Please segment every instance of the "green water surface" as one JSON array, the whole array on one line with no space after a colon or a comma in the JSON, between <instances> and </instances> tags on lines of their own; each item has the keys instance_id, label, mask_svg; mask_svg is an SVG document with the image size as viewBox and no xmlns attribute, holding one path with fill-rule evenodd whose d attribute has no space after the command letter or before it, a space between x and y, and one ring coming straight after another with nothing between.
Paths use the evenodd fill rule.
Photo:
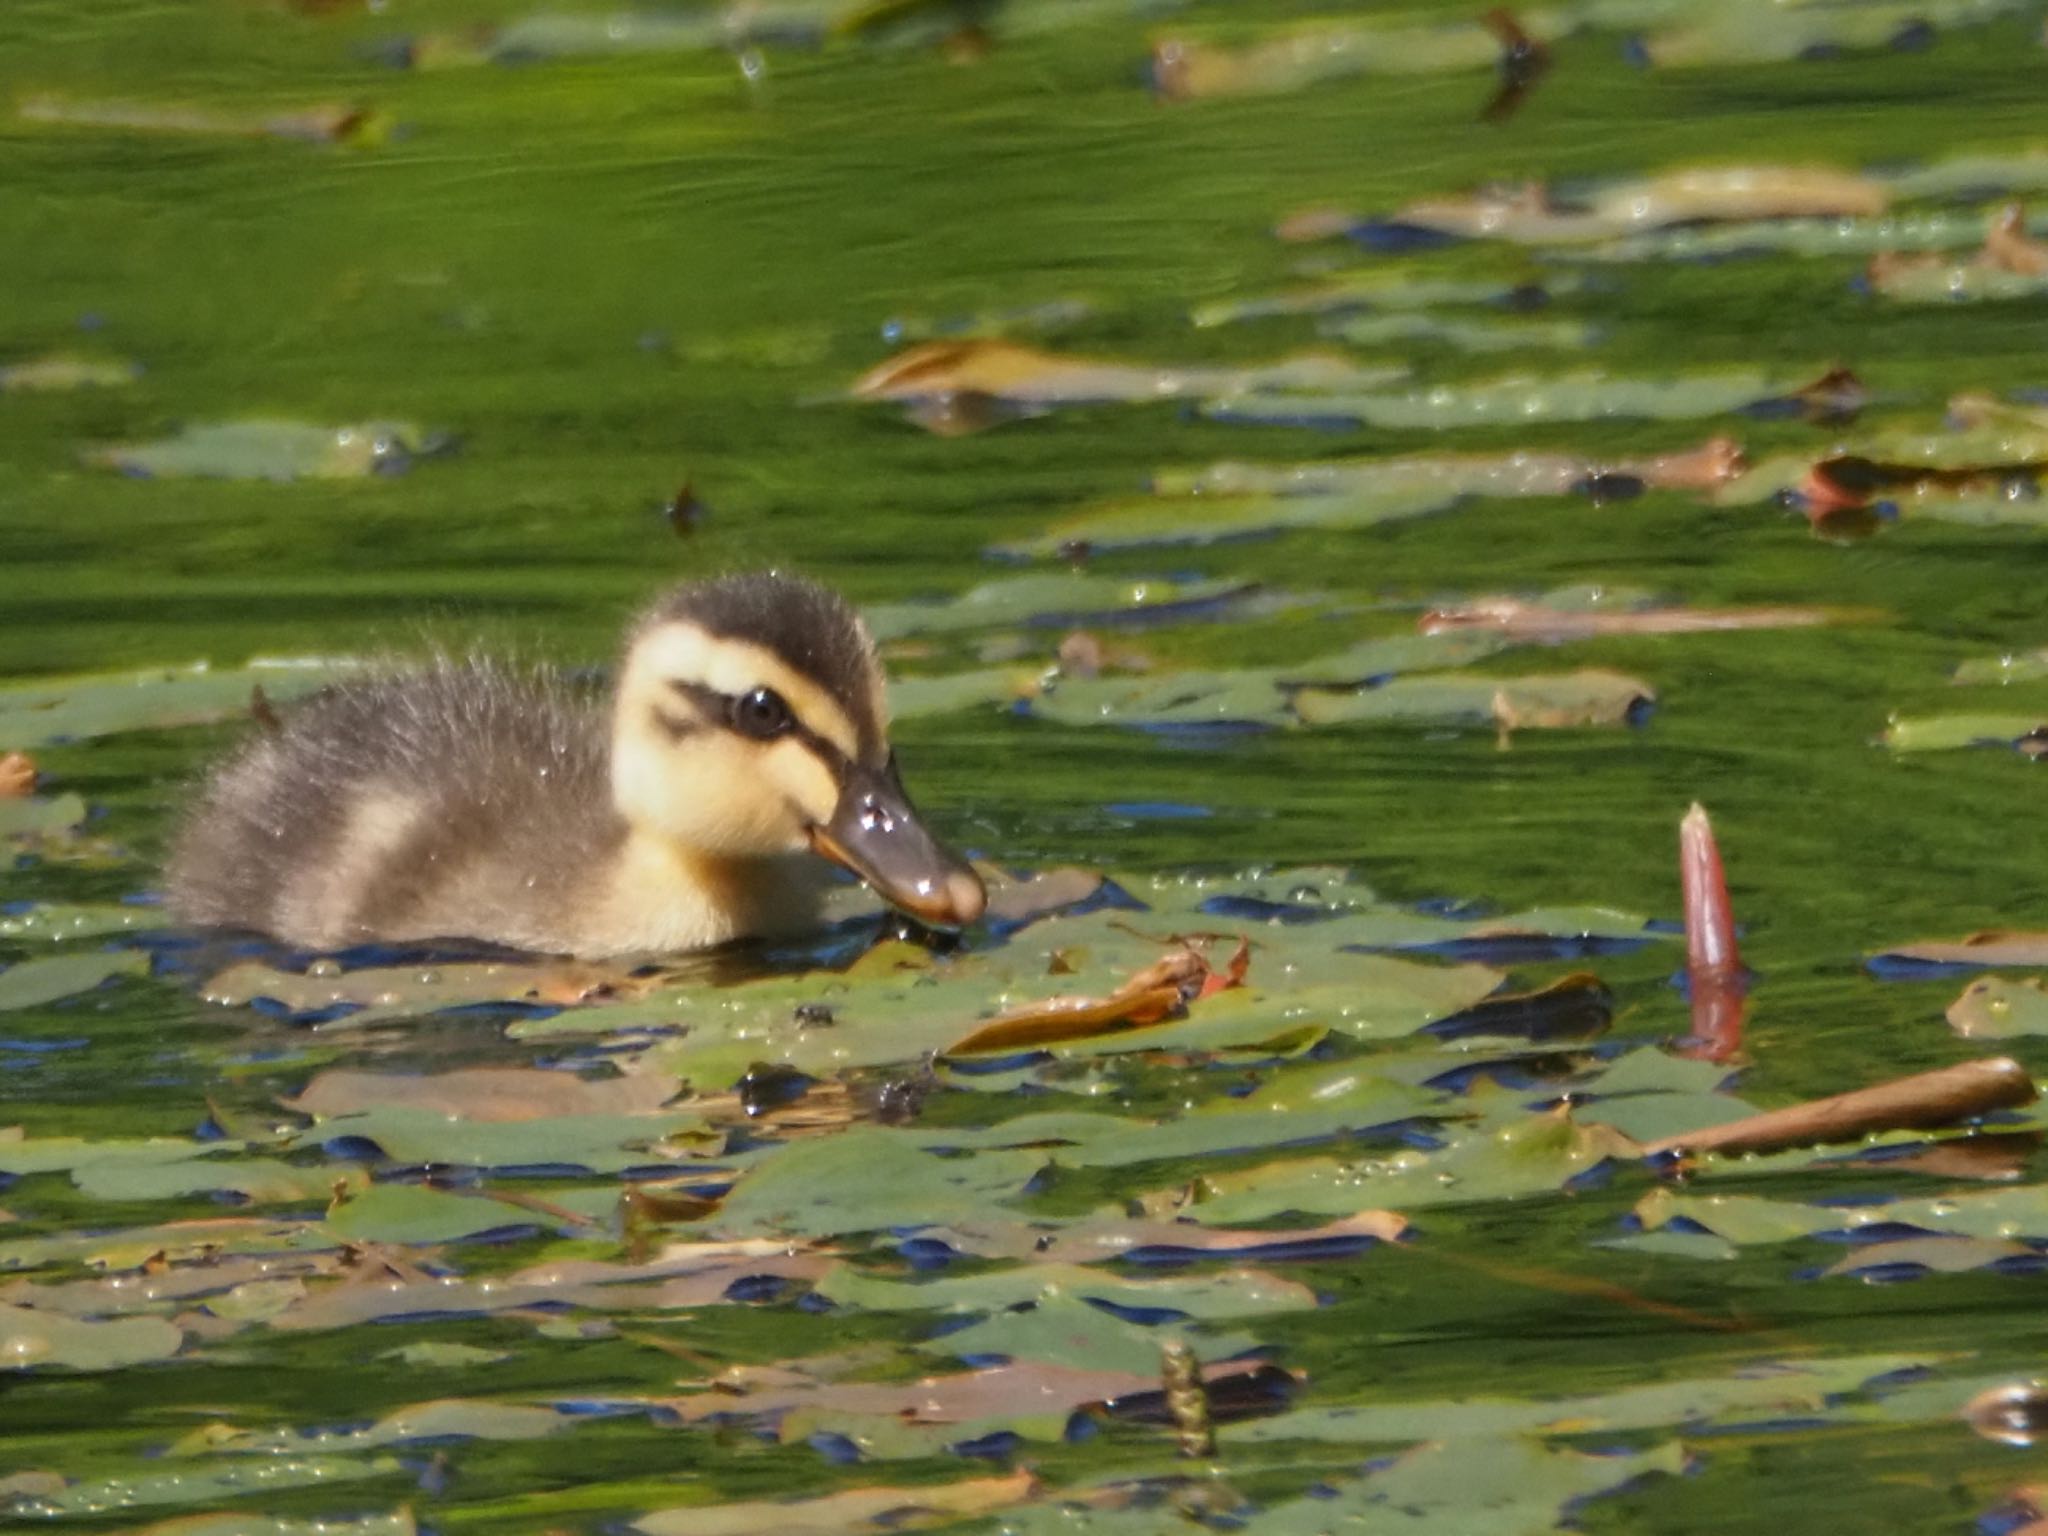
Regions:
<instances>
[{"instance_id":1,"label":"green water surface","mask_svg":"<svg viewBox=\"0 0 2048 1536\"><path fill-rule=\"evenodd\" d=\"M949 439L837 397L892 349L884 326L1085 297L1092 315L1046 344L1165 361L1261 360L1318 343L1306 321L1194 329L1191 306L1286 287L1305 253L1271 238L1276 218L1309 202L1378 210L1486 180L1630 174L1712 159L1870 166L2027 146L2041 129L2038 12L1939 35L1931 50L1668 73L1631 67L1611 31L1568 41L1521 113L1482 123L1483 75L1376 76L1264 97L1165 105L1140 80L1156 14L1113 5L1006 31L973 63L914 38L763 49L756 80L718 49L433 70L392 68L380 45L521 14L482 0L298 8L249 0L12 0L0 9L0 103L39 91L267 114L334 100L372 105L391 131L357 146L51 126L0 116L0 359L79 351L137 359L147 371L124 387L0 397L0 678L407 647L424 632L603 665L624 617L668 581L773 563L801 568L867 604L955 592L1004 572L981 553L1173 465L1433 449L1432 434L1233 427L1170 405L1085 408ZM2035 762L1994 749L1900 759L1874 744L1890 715L1953 708L1956 662L2047 643L2041 529L1907 521L1864 543L1823 543L1795 512L1656 492L1621 504L1490 501L1375 529L1102 556L1095 571L1248 577L1319 600L1276 619L1135 636L1183 664L1238 665L1318 655L1442 596L1616 582L1695 604L1822 603L1881 610L1870 626L1590 642L1525 666L1612 666L1651 680L1661 703L1646 725L1619 731L1284 730L1206 738L1064 727L987 708L904 722L896 743L918 801L952 840L1002 864L1152 871L1343 863L1384 897L1501 910L1581 903L1676 918L1675 822L1692 799L1712 808L1757 988L1741 1096L1766 1106L1986 1054L1942 1021L1961 980L1879 981L1863 957L1890 942L2048 924ZM2040 1366L2039 1275L1975 1272L1887 1286L1803 1279L1772 1249L1708 1265L1595 1249L1648 1185L1633 1175L1579 1196L1430 1213L1406 1250L1296 1267L1329 1305L1252 1325L1320 1404L1488 1394L1575 1395L1772 1359L1891 1353L1953 1357L1958 1378ZM0 1470L116 1477L203 1422L316 1429L441 1395L537 1402L667 1390L690 1366L627 1338L545 1336L526 1318L242 1336L154 1367L0 1377ZM1844 363L1893 411L1932 420L1950 393L2048 385L2042 302L1885 309L1856 289L1853 257L1617 267L1558 309L1606 329L1598 360L1622 373L1741 363L1793 374ZM260 1119L322 1065L447 1066L556 1059L485 1020L436 1021L368 1047L204 1003L175 968L0 1020L0 1119L40 1135L186 1135L216 1106ZM412 1509L439 1531L601 1530L665 1505L986 1474L959 1457L845 1468L808 1446L621 1417L538 1441L413 1448L369 1480L197 1504L301 1519ZM2041 1464L1941 1416L1823 1423L1698 1439L1697 1471L1589 1507L1599 1531L1961 1530ZM36 752L50 788L83 794L115 855L0 864L0 901L116 900L146 893L185 787L239 726L127 734ZM399 476L284 484L120 476L83 465L83 450L241 416L416 422L457 442ZM917 1334L903 1315L814 1315L786 1299L647 1322L710 1359L769 1361ZM1472 431L1455 446L1644 453L1731 430L1755 453L1824 439L1802 421L1739 421ZM220 1213L208 1202L96 1202L50 1174L0 1192L23 1237ZM1633 1040L1684 1032L1673 950L1598 959ZM1163 1431L1125 1427L1016 1454L1062 1487L1164 1463ZM1456 247L1387 261L1436 274L1535 275L1538 257L1499 247ZM504 1363L426 1374L370 1356L429 1337L508 1350ZM102 1531L190 1512L169 1506L20 1520ZM1184 1089L1169 1067L1124 1083L1125 1102L1162 1112ZM659 509L687 480L708 516L680 539ZM1625 1286L1631 1301L1513 1277L1523 1267ZM1188 20L1279 21L1301 7L1192 6ZM1062 1196L1083 1204L1129 1194L1111 1169ZM1495 364L1427 354L1420 366L1469 378ZM1857 1190L1930 1192L1905 1174ZM2040 703L2021 685L1985 707Z\"/></svg>"}]
</instances>

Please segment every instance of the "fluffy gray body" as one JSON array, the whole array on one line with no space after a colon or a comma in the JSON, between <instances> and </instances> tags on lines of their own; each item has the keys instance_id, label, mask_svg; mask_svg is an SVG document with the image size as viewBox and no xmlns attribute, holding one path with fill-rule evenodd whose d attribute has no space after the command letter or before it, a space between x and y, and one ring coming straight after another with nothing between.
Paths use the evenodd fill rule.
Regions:
<instances>
[{"instance_id":1,"label":"fluffy gray body","mask_svg":"<svg viewBox=\"0 0 2048 1536\"><path fill-rule=\"evenodd\" d=\"M293 712L284 728L257 734L216 772L180 831L169 870L169 904L183 920L263 931L303 944L329 948L367 939L473 934L536 949L565 948L562 915L592 873L613 860L627 829L611 805L606 707L546 670L522 672L486 659L441 657L416 672L346 681Z\"/></svg>"}]
</instances>

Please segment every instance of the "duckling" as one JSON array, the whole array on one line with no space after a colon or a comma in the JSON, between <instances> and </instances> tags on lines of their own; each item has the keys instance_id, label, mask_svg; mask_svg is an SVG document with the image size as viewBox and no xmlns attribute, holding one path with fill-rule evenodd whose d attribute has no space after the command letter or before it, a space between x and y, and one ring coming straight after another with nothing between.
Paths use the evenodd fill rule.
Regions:
<instances>
[{"instance_id":1,"label":"duckling","mask_svg":"<svg viewBox=\"0 0 2048 1536\"><path fill-rule=\"evenodd\" d=\"M167 870L167 905L182 921L257 930L308 948L457 936L586 958L679 951L814 928L830 874L817 855L852 871L888 901L928 924L955 927L974 922L986 902L979 876L926 830L903 791L889 745L883 675L868 630L842 598L811 582L769 572L687 584L659 600L630 628L609 700L578 690L553 670L522 671L485 658L436 658L420 671L344 681L255 738L216 770L182 825Z\"/></svg>"}]
</instances>

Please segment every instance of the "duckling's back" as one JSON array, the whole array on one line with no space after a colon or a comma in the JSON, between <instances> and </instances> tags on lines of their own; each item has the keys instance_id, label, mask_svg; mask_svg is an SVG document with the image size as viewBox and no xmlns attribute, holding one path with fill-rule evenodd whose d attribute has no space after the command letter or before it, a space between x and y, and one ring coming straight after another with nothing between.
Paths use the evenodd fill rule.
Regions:
<instances>
[{"instance_id":1,"label":"duckling's back","mask_svg":"<svg viewBox=\"0 0 2048 1536\"><path fill-rule=\"evenodd\" d=\"M484 659L440 658L419 671L346 681L295 710L280 728L259 734L217 770L180 832L167 873L169 905L182 920L264 931L291 942L325 949L370 940L472 934L539 951L565 948L561 923L592 867L613 852L624 832L611 808L607 738L600 705L549 672L523 673Z\"/></svg>"}]
</instances>

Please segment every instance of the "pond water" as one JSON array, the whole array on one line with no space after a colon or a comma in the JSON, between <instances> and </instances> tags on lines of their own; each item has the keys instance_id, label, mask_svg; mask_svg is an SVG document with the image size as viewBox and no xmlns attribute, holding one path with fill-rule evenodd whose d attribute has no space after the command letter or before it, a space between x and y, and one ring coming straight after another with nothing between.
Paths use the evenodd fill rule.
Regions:
<instances>
[{"instance_id":1,"label":"pond water","mask_svg":"<svg viewBox=\"0 0 2048 1536\"><path fill-rule=\"evenodd\" d=\"M1982 1133L1657 1169L1630 1144L1988 1054L2036 1065L2048 1019L2026 970L1872 960L1910 942L2048 926L2030 743L2048 717L2036 467L2048 459L2048 252L1997 210L2048 182L2039 4L1584 6L1528 19L1548 49L1499 111L1498 44L1458 6L830 3L626 13L487 0L16 0L1 9L0 746L32 756L37 792L0 806L0 1211L0 1507L15 1528L300 1531L1178 1530L2015 1528L2039 1460L1972 1431L1960 1405L2037 1369L2048 1198L2027 1109ZM245 733L252 680L282 709L346 657L471 641L602 669L626 617L668 582L778 563L822 577L868 608L901 685L895 738L912 793L949 839L1002 869L1107 872L1115 897L930 955L852 920L821 944L659 977L592 977L449 949L320 957L166 928L149 904L175 812L203 765ZM1753 985L1747 1034L1716 1062L1687 1052L1676 825L1692 800L1713 811ZM1195 931L1216 969L1249 937L1245 981L1125 1036L947 1053L1000 1007L1060 992L1106 994ZM1218 1450L1188 1459L1145 1389L1169 1340L1211 1363ZM1478 999L1598 972L1531 1010L1564 1034L1532 1041ZM1505 595L1520 626L1417 639L1425 614ZM1545 182L1465 239L1475 188Z\"/></svg>"}]
</instances>

